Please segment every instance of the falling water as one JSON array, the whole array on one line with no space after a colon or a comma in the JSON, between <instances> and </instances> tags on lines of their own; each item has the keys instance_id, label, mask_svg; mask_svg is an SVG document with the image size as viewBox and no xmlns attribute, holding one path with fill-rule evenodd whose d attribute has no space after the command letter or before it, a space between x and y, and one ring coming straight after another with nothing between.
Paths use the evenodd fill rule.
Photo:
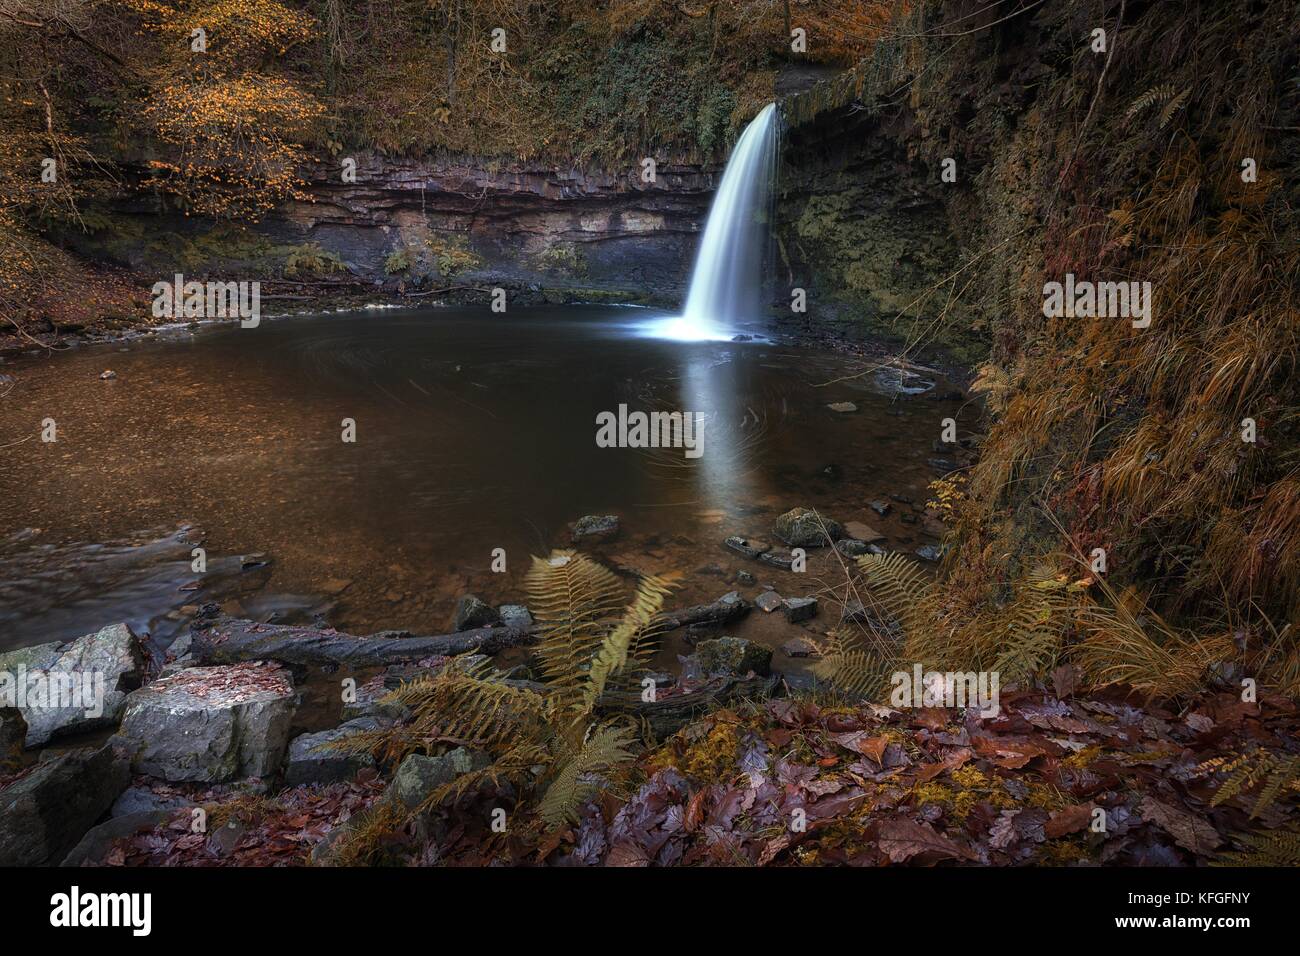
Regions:
<instances>
[{"instance_id":1,"label":"falling water","mask_svg":"<svg viewBox=\"0 0 1300 956\"><path fill-rule=\"evenodd\" d=\"M775 104L769 104L752 120L736 144L711 207L695 263L684 315L670 323L664 333L680 339L730 339L738 321L758 316L761 303L761 272L766 250L767 229L776 159L778 122Z\"/></svg>"}]
</instances>

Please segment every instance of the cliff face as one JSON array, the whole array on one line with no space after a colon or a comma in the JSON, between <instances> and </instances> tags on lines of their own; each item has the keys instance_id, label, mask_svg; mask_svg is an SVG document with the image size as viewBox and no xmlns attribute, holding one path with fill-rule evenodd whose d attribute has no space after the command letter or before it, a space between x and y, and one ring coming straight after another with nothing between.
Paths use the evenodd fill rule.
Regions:
<instances>
[{"instance_id":1,"label":"cliff face","mask_svg":"<svg viewBox=\"0 0 1300 956\"><path fill-rule=\"evenodd\" d=\"M654 182L642 183L639 162L617 172L531 163L476 162L468 159L392 159L372 154L355 156L355 176L345 182L341 163L320 164L308 184L310 200L287 203L257 225L236 228L188 219L139 194L121 200L108 214L109 225L98 232L63 237L80 252L149 274L181 269L194 273L230 273L250 278L351 276L385 288L412 291L449 284L502 285L597 293L629 300L675 301L683 292L720 168L668 163L657 167Z\"/></svg>"}]
</instances>

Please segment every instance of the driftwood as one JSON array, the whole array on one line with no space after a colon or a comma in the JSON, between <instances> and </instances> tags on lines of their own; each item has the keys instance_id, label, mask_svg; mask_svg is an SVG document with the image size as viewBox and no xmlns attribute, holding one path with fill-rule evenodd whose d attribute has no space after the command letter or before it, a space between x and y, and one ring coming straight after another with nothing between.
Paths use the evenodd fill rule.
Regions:
<instances>
[{"instance_id":1,"label":"driftwood","mask_svg":"<svg viewBox=\"0 0 1300 956\"><path fill-rule=\"evenodd\" d=\"M223 618L203 627L194 627L191 654L201 664L224 664L255 660L272 660L294 665L342 665L354 667L383 666L435 656L454 656L471 652L493 654L505 648L534 643L538 636L538 630L503 627L478 628L452 634L433 636L414 636L402 631L387 631L365 636L356 636L328 629L266 624L240 619Z\"/></svg>"},{"instance_id":2,"label":"driftwood","mask_svg":"<svg viewBox=\"0 0 1300 956\"><path fill-rule=\"evenodd\" d=\"M720 625L730 623L743 617L749 612L751 605L736 592L730 592L712 603L703 605L698 605L675 611L665 612L658 616L665 630L700 624Z\"/></svg>"}]
</instances>

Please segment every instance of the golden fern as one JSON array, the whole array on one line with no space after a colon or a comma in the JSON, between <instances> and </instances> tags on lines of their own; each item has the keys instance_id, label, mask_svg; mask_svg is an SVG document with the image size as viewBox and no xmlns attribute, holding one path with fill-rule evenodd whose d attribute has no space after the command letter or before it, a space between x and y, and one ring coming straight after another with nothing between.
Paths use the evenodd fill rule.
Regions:
<instances>
[{"instance_id":1,"label":"golden fern","mask_svg":"<svg viewBox=\"0 0 1300 956\"><path fill-rule=\"evenodd\" d=\"M1177 93L1173 83L1163 83L1151 88L1136 98L1126 111L1126 118L1130 119L1154 104L1163 104L1160 114L1159 128L1163 128L1177 111L1185 104L1192 89L1187 87Z\"/></svg>"},{"instance_id":2,"label":"golden fern","mask_svg":"<svg viewBox=\"0 0 1300 956\"><path fill-rule=\"evenodd\" d=\"M830 639L821 658L814 664L812 671L815 676L830 683L845 693L874 701L883 701L890 674L899 667L866 644L861 634L844 628L838 628L829 634Z\"/></svg>"},{"instance_id":3,"label":"golden fern","mask_svg":"<svg viewBox=\"0 0 1300 956\"><path fill-rule=\"evenodd\" d=\"M1224 854L1210 865L1235 867L1242 866L1291 867L1300 866L1300 824L1292 823L1285 827L1270 831L1266 830L1240 836L1238 840L1245 847L1241 851Z\"/></svg>"},{"instance_id":4,"label":"golden fern","mask_svg":"<svg viewBox=\"0 0 1300 956\"><path fill-rule=\"evenodd\" d=\"M905 635L910 637L918 632L927 619L934 594L934 586L930 578L918 563L897 552L887 552L879 555L873 554L863 555L857 559L869 597L900 625Z\"/></svg>"},{"instance_id":5,"label":"golden fern","mask_svg":"<svg viewBox=\"0 0 1300 956\"><path fill-rule=\"evenodd\" d=\"M1045 563L1037 566L1017 589L1014 603L999 616L1005 620L992 670L998 673L1002 683L1024 683L1051 670L1061 650L1071 604L1071 595L1079 590L1078 586L1071 584L1067 576L1057 574L1051 565Z\"/></svg>"},{"instance_id":6,"label":"golden fern","mask_svg":"<svg viewBox=\"0 0 1300 956\"><path fill-rule=\"evenodd\" d=\"M1212 768L1215 772L1229 775L1211 798L1211 806L1218 806L1258 786L1260 790L1250 814L1252 819L1263 813L1286 791L1293 792L1300 791L1300 755L1285 755L1260 748L1248 752Z\"/></svg>"},{"instance_id":7,"label":"golden fern","mask_svg":"<svg viewBox=\"0 0 1300 956\"><path fill-rule=\"evenodd\" d=\"M539 804L539 815L547 826L553 828L568 822L577 822L577 810L601 789L608 782L603 775L633 759L631 748L635 741L635 732L630 728L607 723L596 727L575 753L560 761Z\"/></svg>"},{"instance_id":8,"label":"golden fern","mask_svg":"<svg viewBox=\"0 0 1300 956\"><path fill-rule=\"evenodd\" d=\"M429 752L444 742L470 747L487 755L488 763L434 790L410 815L418 814L485 788L510 783L520 790L544 790L540 816L549 826L563 823L631 757L634 731L622 725L594 717L600 697L613 680L645 665L660 630L659 615L676 575L642 578L625 608L625 586L612 572L579 553L558 550L548 558L534 558L526 579L530 605L542 631L537 653L544 682L540 686L508 681L488 663L471 669L448 666L434 676L408 682L385 697L384 702L405 705L411 716L403 724L352 736L338 745L344 750L372 752L393 763L414 752Z\"/></svg>"}]
</instances>

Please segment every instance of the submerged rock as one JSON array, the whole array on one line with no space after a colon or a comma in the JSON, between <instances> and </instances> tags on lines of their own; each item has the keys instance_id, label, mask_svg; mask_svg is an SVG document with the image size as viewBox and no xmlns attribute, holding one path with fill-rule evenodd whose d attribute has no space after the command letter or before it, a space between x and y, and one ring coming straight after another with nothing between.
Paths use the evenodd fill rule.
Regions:
<instances>
[{"instance_id":1,"label":"submerged rock","mask_svg":"<svg viewBox=\"0 0 1300 956\"><path fill-rule=\"evenodd\" d=\"M817 613L818 603L816 598L808 597L785 598L783 603L786 617L792 624L813 618Z\"/></svg>"},{"instance_id":2,"label":"submerged rock","mask_svg":"<svg viewBox=\"0 0 1300 956\"><path fill-rule=\"evenodd\" d=\"M852 413L858 410L857 405L852 402L846 401L841 402L829 403L827 406L830 410L839 413Z\"/></svg>"},{"instance_id":3,"label":"submerged rock","mask_svg":"<svg viewBox=\"0 0 1300 956\"><path fill-rule=\"evenodd\" d=\"M916 548L914 554L926 561L933 562L937 562L941 560L943 553L940 548L932 545L926 545Z\"/></svg>"},{"instance_id":4,"label":"submerged rock","mask_svg":"<svg viewBox=\"0 0 1300 956\"><path fill-rule=\"evenodd\" d=\"M836 542L836 550L846 557L853 558L868 554L885 554L885 549L876 544L863 541L852 538L843 538Z\"/></svg>"},{"instance_id":5,"label":"submerged rock","mask_svg":"<svg viewBox=\"0 0 1300 956\"><path fill-rule=\"evenodd\" d=\"M830 545L845 534L839 522L806 508L795 508L777 518L773 528L775 536L791 547L817 547Z\"/></svg>"},{"instance_id":6,"label":"submerged rock","mask_svg":"<svg viewBox=\"0 0 1300 956\"><path fill-rule=\"evenodd\" d=\"M143 652L138 639L126 624L118 623L63 644L51 643L0 654L0 702L17 701L27 724L26 747L44 746L52 737L116 724L129 693L142 683L145 669ZM21 679L27 680L26 701L16 700L17 682ZM63 693L71 692L73 700L56 700L56 689Z\"/></svg>"},{"instance_id":7,"label":"submerged rock","mask_svg":"<svg viewBox=\"0 0 1300 956\"><path fill-rule=\"evenodd\" d=\"M613 539L618 535L620 528L620 518L615 515L589 515L580 518L570 526L572 542L576 544Z\"/></svg>"},{"instance_id":8,"label":"submerged rock","mask_svg":"<svg viewBox=\"0 0 1300 956\"><path fill-rule=\"evenodd\" d=\"M809 638L800 636L791 639L782 644L780 649L787 656L793 658L804 658L820 656L820 647Z\"/></svg>"},{"instance_id":9,"label":"submerged rock","mask_svg":"<svg viewBox=\"0 0 1300 956\"><path fill-rule=\"evenodd\" d=\"M748 558L755 559L759 558L770 549L769 545L763 542L748 539L734 535L728 537L723 541L726 547L743 555Z\"/></svg>"},{"instance_id":10,"label":"submerged rock","mask_svg":"<svg viewBox=\"0 0 1300 956\"><path fill-rule=\"evenodd\" d=\"M77 750L57 755L39 764L30 772L0 791L0 866L32 866L58 863L115 800L128 784L130 775L126 757L109 743L97 750Z\"/></svg>"},{"instance_id":11,"label":"submerged rock","mask_svg":"<svg viewBox=\"0 0 1300 956\"><path fill-rule=\"evenodd\" d=\"M845 534L850 538L867 543L877 543L886 539L886 535L861 522L850 521L845 523L844 528Z\"/></svg>"},{"instance_id":12,"label":"submerged rock","mask_svg":"<svg viewBox=\"0 0 1300 956\"><path fill-rule=\"evenodd\" d=\"M264 777L276 772L283 760L295 704L294 689L285 672L276 665L258 662L223 666L191 668L159 680L129 695L120 734L133 749L132 766L135 771L170 781L222 782L245 777Z\"/></svg>"},{"instance_id":13,"label":"submerged rock","mask_svg":"<svg viewBox=\"0 0 1300 956\"><path fill-rule=\"evenodd\" d=\"M452 615L451 628L455 633L482 627L490 627L501 623L501 616L498 610L472 594L461 596Z\"/></svg>"},{"instance_id":14,"label":"submerged rock","mask_svg":"<svg viewBox=\"0 0 1300 956\"><path fill-rule=\"evenodd\" d=\"M875 500L869 503L869 507L881 517L885 517L891 509L890 503L882 500Z\"/></svg>"}]
</instances>

